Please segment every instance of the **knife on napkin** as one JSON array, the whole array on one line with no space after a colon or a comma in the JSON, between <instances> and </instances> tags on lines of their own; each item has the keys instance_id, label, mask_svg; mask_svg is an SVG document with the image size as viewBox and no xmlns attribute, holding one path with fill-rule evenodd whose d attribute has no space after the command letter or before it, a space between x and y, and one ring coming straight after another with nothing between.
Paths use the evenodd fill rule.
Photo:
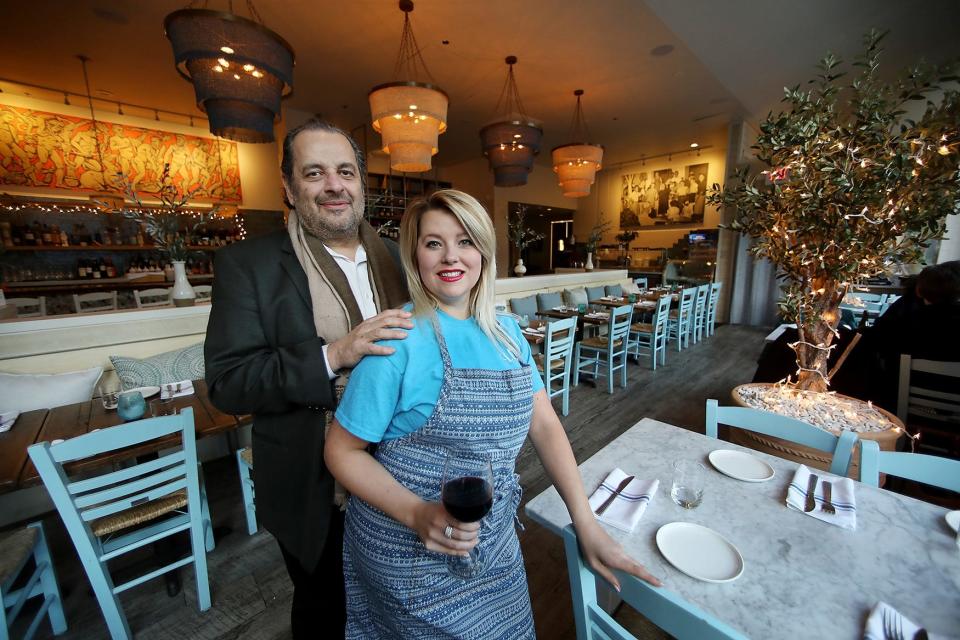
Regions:
<instances>
[{"instance_id":1,"label":"knife on napkin","mask_svg":"<svg viewBox=\"0 0 960 640\"><path fill-rule=\"evenodd\" d=\"M598 516L602 515L605 511L612 503L633 480L635 476L631 475L623 479L612 494L598 507L595 513Z\"/></svg>"},{"instance_id":2,"label":"knife on napkin","mask_svg":"<svg viewBox=\"0 0 960 640\"><path fill-rule=\"evenodd\" d=\"M811 512L816 508L815 491L818 481L818 476L811 473L808 480L808 485L805 505L804 508L804 512Z\"/></svg>"}]
</instances>

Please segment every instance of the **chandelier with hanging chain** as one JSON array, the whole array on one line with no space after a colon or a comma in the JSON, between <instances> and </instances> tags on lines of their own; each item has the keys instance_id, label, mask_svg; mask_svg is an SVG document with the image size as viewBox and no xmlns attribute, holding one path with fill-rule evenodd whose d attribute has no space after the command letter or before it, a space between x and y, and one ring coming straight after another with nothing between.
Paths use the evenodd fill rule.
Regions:
<instances>
[{"instance_id":1,"label":"chandelier with hanging chain","mask_svg":"<svg viewBox=\"0 0 960 640\"><path fill-rule=\"evenodd\" d=\"M576 141L552 149L553 170L558 174L559 182L564 196L575 198L587 196L595 179L596 172L602 168L603 147L600 145ZM581 96L585 93L581 88L574 91L577 101L571 128L570 138L574 140L589 140L589 135L582 109Z\"/></svg>"},{"instance_id":2,"label":"chandelier with hanging chain","mask_svg":"<svg viewBox=\"0 0 960 640\"><path fill-rule=\"evenodd\" d=\"M375 86L368 94L373 128L381 134L383 151L389 154L391 168L396 171L409 172L422 172L430 170L432 156L438 152L438 136L447 129L448 95L434 85L415 39L410 22L410 14L414 9L412 0L400 0L399 7L405 14L399 53L394 70L395 81ZM426 78L431 82L421 82L415 78Z\"/></svg>"},{"instance_id":3,"label":"chandelier with hanging chain","mask_svg":"<svg viewBox=\"0 0 960 640\"><path fill-rule=\"evenodd\" d=\"M497 104L496 112L502 115L495 121L483 127L479 132L483 153L487 157L495 177L495 185L500 187L521 186L527 184L527 176L532 170L534 159L539 152L543 129L537 122L527 116L521 101L514 74L513 65L517 63L517 57L511 55L505 59L508 69L507 79Z\"/></svg>"},{"instance_id":4,"label":"chandelier with hanging chain","mask_svg":"<svg viewBox=\"0 0 960 640\"><path fill-rule=\"evenodd\" d=\"M193 8L196 2L191 2L187 8L170 13L164 20L165 33L171 42L178 72L194 85L198 108L207 114L212 134L236 141L251 143L274 142L273 126L279 115L281 99L292 94L294 50L283 38L264 26L252 0L247 0L246 5L253 21L233 13L233 1L229 0L229 12L209 10L205 0L202 8Z\"/></svg>"}]
</instances>

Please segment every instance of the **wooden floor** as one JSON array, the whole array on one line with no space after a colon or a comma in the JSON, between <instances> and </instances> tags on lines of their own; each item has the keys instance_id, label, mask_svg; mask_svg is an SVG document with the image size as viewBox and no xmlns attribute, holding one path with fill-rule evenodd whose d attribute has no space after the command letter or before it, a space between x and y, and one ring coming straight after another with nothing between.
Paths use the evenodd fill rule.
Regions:
<instances>
[{"instance_id":1,"label":"wooden floor","mask_svg":"<svg viewBox=\"0 0 960 640\"><path fill-rule=\"evenodd\" d=\"M184 592L173 598L167 597L163 579L153 580L120 595L130 626L138 639L269 639L289 637L289 610L292 591L276 542L264 530L253 536L246 535L234 460L228 457L203 465L215 526L233 530L219 538L217 548L208 558L213 607L201 615L197 610L192 570L183 570ZM578 460L582 462L642 418L647 417L702 431L706 398L718 398L725 405L731 388L752 378L766 330L737 326L722 326L713 337L680 353L668 351L666 366L651 372L648 361L629 367L628 387L608 396L604 380L599 389L584 384L570 393L570 415L562 419ZM542 640L573 640L575 636L562 541L522 515L526 530L519 535L525 558L538 636ZM91 639L108 637L102 615L77 558L58 517L51 515L44 520L64 597L69 628L63 639ZM540 462L529 444L521 452L517 464L526 501L550 486ZM642 639L667 637L624 606L616 617ZM134 573L150 566L151 558L144 556L131 566L119 568L116 573ZM51 637L48 624L43 624L38 637Z\"/></svg>"}]
</instances>

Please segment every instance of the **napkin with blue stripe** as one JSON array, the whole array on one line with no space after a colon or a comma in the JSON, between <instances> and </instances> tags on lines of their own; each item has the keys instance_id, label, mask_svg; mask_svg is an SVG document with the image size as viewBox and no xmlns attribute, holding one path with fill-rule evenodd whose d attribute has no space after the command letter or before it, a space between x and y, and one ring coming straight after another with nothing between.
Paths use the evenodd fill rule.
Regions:
<instances>
[{"instance_id":1,"label":"napkin with blue stripe","mask_svg":"<svg viewBox=\"0 0 960 640\"><path fill-rule=\"evenodd\" d=\"M0 433L7 431L12 427L19 415L19 411L13 410L0 413Z\"/></svg>"},{"instance_id":2,"label":"napkin with blue stripe","mask_svg":"<svg viewBox=\"0 0 960 640\"><path fill-rule=\"evenodd\" d=\"M602 515L596 516L599 521L626 532L632 532L641 518L645 510L656 494L659 484L659 479L647 480L634 478L620 493L605 510ZM590 508L596 515L596 510L613 494L628 474L619 468L614 468L589 499Z\"/></svg>"},{"instance_id":3,"label":"napkin with blue stripe","mask_svg":"<svg viewBox=\"0 0 960 640\"><path fill-rule=\"evenodd\" d=\"M807 499L807 491L811 470L802 464L798 468L788 488L786 503L788 507L798 510L825 522L850 530L856 530L856 506L854 494L854 484L852 480L831 475L820 470L816 471L818 478L814 492L815 508L808 512L804 511ZM823 510L824 499L823 486L824 480L832 483L832 491L831 502L835 509L835 513L831 514Z\"/></svg>"}]
</instances>

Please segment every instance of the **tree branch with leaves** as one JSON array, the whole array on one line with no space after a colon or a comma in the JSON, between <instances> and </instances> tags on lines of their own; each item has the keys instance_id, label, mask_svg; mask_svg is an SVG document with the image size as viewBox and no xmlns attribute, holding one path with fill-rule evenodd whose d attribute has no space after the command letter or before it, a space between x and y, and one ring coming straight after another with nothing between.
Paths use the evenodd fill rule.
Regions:
<instances>
[{"instance_id":1,"label":"tree branch with leaves","mask_svg":"<svg viewBox=\"0 0 960 640\"><path fill-rule=\"evenodd\" d=\"M765 169L751 178L747 167L736 171L726 189L715 184L707 201L735 210L730 228L752 237L752 255L772 261L785 283L785 296L777 303L783 315L799 327L799 341L791 345L797 354L799 388L825 391L829 383L827 361L837 330L840 303L849 289L887 271L894 263L920 262L924 247L944 234L946 216L960 212L960 93L943 87L957 82L956 66L917 65L890 83L879 77L882 34L872 30L865 38L865 51L851 64L857 72L846 85L841 60L830 54L823 58L811 88L786 88L784 100L790 110L765 118L753 150ZM906 108L913 101L925 101L925 112L917 121L908 118Z\"/></svg>"}]
</instances>

